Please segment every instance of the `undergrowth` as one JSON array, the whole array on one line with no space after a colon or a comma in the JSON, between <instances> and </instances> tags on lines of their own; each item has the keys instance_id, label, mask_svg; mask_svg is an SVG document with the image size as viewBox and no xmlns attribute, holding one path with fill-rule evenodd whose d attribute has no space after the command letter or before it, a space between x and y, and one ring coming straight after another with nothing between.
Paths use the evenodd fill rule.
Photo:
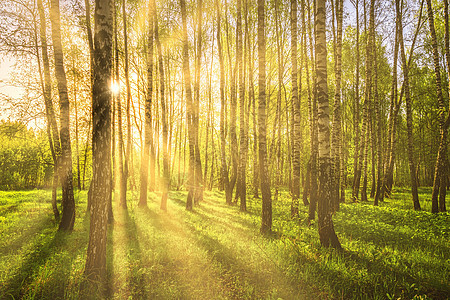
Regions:
<instances>
[{"instance_id":1,"label":"undergrowth","mask_svg":"<svg viewBox=\"0 0 450 300\"><path fill-rule=\"evenodd\" d=\"M137 192L129 192L128 210L114 209L115 222L108 230L106 298L113 299L446 299L450 293L450 250L449 246L450 226L448 213L432 214L426 211L413 211L408 190L396 190L392 197L376 207L369 203L343 203L334 217L335 229L345 251L340 252L320 246L316 222L307 223L307 207L301 206L299 218L290 219L290 195L283 190L273 202L273 234L266 236L259 235L261 200L248 197L248 212L240 212L238 207L225 205L223 192L205 192L205 200L188 213L185 209L186 192L170 192L167 213L159 210L160 193L150 193L148 209L137 209ZM0 192L0 299L82 299L83 273L88 240L89 220L85 217L86 191L76 192L77 215L74 233L57 233L57 224L52 217L50 191L35 190L22 192ZM430 189L420 189L421 206L429 211Z\"/></svg>"}]
</instances>

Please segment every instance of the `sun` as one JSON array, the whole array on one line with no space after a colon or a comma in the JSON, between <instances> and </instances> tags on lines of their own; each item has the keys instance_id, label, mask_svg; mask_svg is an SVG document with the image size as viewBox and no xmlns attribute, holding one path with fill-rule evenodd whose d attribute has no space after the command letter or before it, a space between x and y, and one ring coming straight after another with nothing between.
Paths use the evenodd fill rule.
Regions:
<instances>
[{"instance_id":1,"label":"sun","mask_svg":"<svg viewBox=\"0 0 450 300\"><path fill-rule=\"evenodd\" d=\"M117 95L120 91L120 83L119 83L114 80L111 81L111 87L110 85L111 92L115 95Z\"/></svg>"}]
</instances>

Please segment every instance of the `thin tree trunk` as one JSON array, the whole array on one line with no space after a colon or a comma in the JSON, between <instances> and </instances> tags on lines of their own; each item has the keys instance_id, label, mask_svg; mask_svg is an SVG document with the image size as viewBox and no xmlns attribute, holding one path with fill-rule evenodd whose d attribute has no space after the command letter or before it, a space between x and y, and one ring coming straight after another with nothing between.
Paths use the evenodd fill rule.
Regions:
<instances>
[{"instance_id":1,"label":"thin tree trunk","mask_svg":"<svg viewBox=\"0 0 450 300\"><path fill-rule=\"evenodd\" d=\"M85 188L85 184L86 178L85 180L86 174L87 156L89 144L89 142L91 135L91 127L92 115L90 112L90 117L88 123L88 127L87 134L84 151L83 171L83 180L82 178L83 186L83 191ZM88 210L89 212L89 209Z\"/></svg>"},{"instance_id":2,"label":"thin tree trunk","mask_svg":"<svg viewBox=\"0 0 450 300\"><path fill-rule=\"evenodd\" d=\"M361 201L367 201L367 160L369 139L370 121L370 101L372 95L371 91L372 83L372 56L370 35L368 35L367 29L365 25L366 38L366 55L365 86L364 91L363 114L363 121L361 129L361 144L359 157L358 162L359 166L357 171L355 175L356 179L354 187L353 195L355 202L359 192L361 175L363 178L363 185L361 191ZM365 23L366 25L366 10L364 5L364 15ZM369 20L370 24L373 23Z\"/></svg>"},{"instance_id":3,"label":"thin tree trunk","mask_svg":"<svg viewBox=\"0 0 450 300\"><path fill-rule=\"evenodd\" d=\"M150 153L150 147L153 142L152 139L152 111L151 111L153 91L153 42L154 28L153 21L155 5L153 1L150 1L149 5L148 20L147 52L146 60L147 74L147 92L145 102L144 138L144 143L143 152L141 156L140 189L140 195L138 207L147 207L148 189L148 179L149 175L148 168Z\"/></svg>"},{"instance_id":4,"label":"thin tree trunk","mask_svg":"<svg viewBox=\"0 0 450 300\"><path fill-rule=\"evenodd\" d=\"M131 142L131 117L130 113L131 103L131 89L129 79L129 69L128 46L127 17L126 12L126 0L122 0L123 29L124 41L124 72L126 88L126 113L127 135L126 146L124 156L123 175L121 179L121 191L120 206L125 209L127 208L127 198L126 200L128 178L130 171L130 166Z\"/></svg>"},{"instance_id":5,"label":"thin tree trunk","mask_svg":"<svg viewBox=\"0 0 450 300\"><path fill-rule=\"evenodd\" d=\"M359 23L359 0L355 0L356 18L356 61L355 84L355 93L353 126L354 134L354 177L352 189L352 198L354 202L358 197L359 184L360 176L359 166L360 146L360 130L359 126L360 120L360 102L359 87L360 65L360 45L359 40L360 36Z\"/></svg>"},{"instance_id":6,"label":"thin tree trunk","mask_svg":"<svg viewBox=\"0 0 450 300\"><path fill-rule=\"evenodd\" d=\"M218 46L219 68L220 74L219 78L220 82L220 101L221 105L220 116L220 125L221 157L221 175L226 197L226 203L230 205L232 202L232 190L229 182L229 178L227 162L226 157L226 127L225 129L226 115L225 84L224 67L222 46L221 29L221 15L220 11L219 0L216 0L217 20L217 42Z\"/></svg>"},{"instance_id":7,"label":"thin tree trunk","mask_svg":"<svg viewBox=\"0 0 450 300\"><path fill-rule=\"evenodd\" d=\"M337 25L334 44L335 70L335 87L334 102L333 125L332 135L331 139L332 143L331 148L333 177L332 184L332 192L333 210L339 210L339 195L341 170L340 155L342 152L342 142L341 138L342 134L341 121L341 96L342 54L342 30L343 0L337 0L335 3L335 12L332 13L335 15ZM334 21L333 26L334 28Z\"/></svg>"},{"instance_id":8,"label":"thin tree trunk","mask_svg":"<svg viewBox=\"0 0 450 300\"><path fill-rule=\"evenodd\" d=\"M434 22L434 18L431 0L427 0L428 15L431 37L431 42L433 51L434 65L436 81L436 90L438 101L438 105L440 132L440 141L438 153L435 166L434 179L432 197L432 212L435 213L439 212L439 205L438 200L440 188L446 189L440 186L441 176L443 175L444 163L444 157L447 140L447 131L449 123L449 118L445 116L445 107L442 89L441 73L440 69L438 48L436 35ZM448 34L446 36L448 39Z\"/></svg>"},{"instance_id":9,"label":"thin tree trunk","mask_svg":"<svg viewBox=\"0 0 450 300\"><path fill-rule=\"evenodd\" d=\"M235 199L236 203L240 198L240 211L246 211L246 159L245 155L246 153L245 148L246 144L245 127L245 86L244 82L245 74L244 75L245 69L243 66L243 48L242 25L242 0L237 0L236 38L236 61L238 69L238 78L239 100L239 105L240 115L239 119L240 133L239 156L239 161L236 188L236 195Z\"/></svg>"},{"instance_id":10,"label":"thin tree trunk","mask_svg":"<svg viewBox=\"0 0 450 300\"><path fill-rule=\"evenodd\" d=\"M259 92L258 115L258 130L259 134L258 138L259 142L259 168L262 197L262 217L261 232L264 234L271 232L272 222L272 205L270 185L270 180L268 170L266 132L266 95L265 91L266 87L266 72L265 68L266 60L265 22L265 5L264 0L258 0L257 4L258 20L258 52L259 78L258 82Z\"/></svg>"},{"instance_id":11,"label":"thin tree trunk","mask_svg":"<svg viewBox=\"0 0 450 300\"><path fill-rule=\"evenodd\" d=\"M396 0L396 6L397 18L399 19L397 28L398 32L400 50L402 62L404 81L404 88L406 107L406 120L407 126L408 146L407 150L409 163L411 184L411 189L413 200L415 210L420 210L420 204L418 196L418 186L416 174L416 168L414 159L413 136L412 129L413 131L412 108L412 102L410 94L409 81L409 71L408 67L405 53L405 49L403 39L403 33L402 16L400 12L400 0Z\"/></svg>"},{"instance_id":12,"label":"thin tree trunk","mask_svg":"<svg viewBox=\"0 0 450 300\"><path fill-rule=\"evenodd\" d=\"M119 203L123 208L124 202L126 207L126 189L126 179L124 163L124 156L125 152L124 147L123 131L122 112L122 107L120 91L120 86L116 96L117 102L118 125L117 123L118 133L118 139L119 175L120 195L119 199ZM118 17L116 4L114 2L114 36L115 66L114 71L115 69L115 82L118 86L120 82L119 71L119 53L118 34L119 34L117 25L118 23Z\"/></svg>"},{"instance_id":13,"label":"thin tree trunk","mask_svg":"<svg viewBox=\"0 0 450 300\"><path fill-rule=\"evenodd\" d=\"M79 146L79 134L78 113L77 92L77 81L78 79L76 74L74 72L73 85L73 98L75 117L75 150L77 173L77 185L79 192L81 189L81 180L80 167ZM75 65L76 59L74 59L72 63L73 63L72 67L74 71L75 69Z\"/></svg>"},{"instance_id":14,"label":"thin tree trunk","mask_svg":"<svg viewBox=\"0 0 450 300\"><path fill-rule=\"evenodd\" d=\"M244 54L244 71L247 66L248 72L248 98L247 109L245 114L244 135L244 140L242 144L243 152L243 158L246 161L242 164L246 167L243 173L244 184L243 182L244 195L246 198L246 185L247 187L246 178L246 174L248 158L249 144L249 132L250 112L252 105L252 99L254 99L254 90L252 86L253 82L253 63L251 46L250 41L251 41L249 27L253 26L253 22L249 13L249 1L245 0L244 12L245 16L245 20L246 54Z\"/></svg>"},{"instance_id":15,"label":"thin tree trunk","mask_svg":"<svg viewBox=\"0 0 450 300\"><path fill-rule=\"evenodd\" d=\"M239 38L241 29L236 27L236 59L233 67L231 67L232 70L230 88L230 121L229 128L231 159L231 167L230 188L232 193L236 184L238 172L238 164L239 154L237 138L236 127L237 95L236 78L236 74L238 71L239 63L240 63L238 54L239 42ZM232 65L231 61L232 59L230 55L230 49L229 45L232 40L227 36L229 58L230 62L230 66ZM227 19L228 17L228 12L224 13ZM228 18L226 24L228 24Z\"/></svg>"},{"instance_id":16,"label":"thin tree trunk","mask_svg":"<svg viewBox=\"0 0 450 300\"><path fill-rule=\"evenodd\" d=\"M383 174L383 162L382 149L381 126L382 126L381 119L381 105L380 100L378 94L378 69L377 60L376 35L375 28L372 28L372 38L373 42L374 62L373 66L374 74L374 95L375 119L374 125L376 125L376 138L377 142L373 149L374 151L376 146L377 158L377 173L376 188L374 198L374 205L378 205L378 202L382 200L380 193L381 193L381 189Z\"/></svg>"},{"instance_id":17,"label":"thin tree trunk","mask_svg":"<svg viewBox=\"0 0 450 300\"><path fill-rule=\"evenodd\" d=\"M371 101L370 106L370 139L371 161L371 172L372 178L371 183L370 198L374 198L376 186L376 154L377 156L376 149L376 132L375 124L376 120L375 113L375 103L374 89L375 91L374 84L374 79L372 85L373 95L373 101Z\"/></svg>"},{"instance_id":18,"label":"thin tree trunk","mask_svg":"<svg viewBox=\"0 0 450 300\"><path fill-rule=\"evenodd\" d=\"M253 63L254 63L253 55L254 51L251 51L249 56L250 62L249 80L250 92L250 99L252 103L252 112L253 134L253 188L254 198L259 198L259 181L260 181L258 161L258 138L257 123L256 102L254 82L254 78L253 73L254 67Z\"/></svg>"},{"instance_id":19,"label":"thin tree trunk","mask_svg":"<svg viewBox=\"0 0 450 300\"><path fill-rule=\"evenodd\" d=\"M191 81L189 61L189 50L187 30L187 17L185 0L180 0L181 13L182 17L182 32L183 50L182 54L183 58L183 67L184 87L186 95L186 115L189 145L189 153L188 186L188 193L186 205L187 210L193 210L193 202L195 195L195 137L193 120L194 110L192 96Z\"/></svg>"},{"instance_id":20,"label":"thin tree trunk","mask_svg":"<svg viewBox=\"0 0 450 300\"><path fill-rule=\"evenodd\" d=\"M273 170L275 174L274 179L274 185L275 189L274 198L276 201L278 198L279 191L281 172L282 172L280 162L281 164L281 151L280 153L279 148L281 141L280 129L281 123L281 98L282 90L283 60L281 48L280 28L279 11L279 1L275 1L274 5L275 11L275 39L276 43L277 63L277 96L275 117L275 121L273 125L272 143L270 150L270 157L275 156L273 164L274 164ZM271 149L276 148L273 150Z\"/></svg>"},{"instance_id":21,"label":"thin tree trunk","mask_svg":"<svg viewBox=\"0 0 450 300\"><path fill-rule=\"evenodd\" d=\"M312 82L310 80L308 64L305 67L307 74L306 74L308 90L308 98L311 108L311 142L311 156L310 161L311 167L310 180L311 178L310 187L310 202L308 216L308 221L314 220L315 216L318 199L318 127L318 110L316 92L315 85L316 87L315 65L313 62L311 66ZM304 0L302 0L302 15L304 16L305 11L308 11L308 31L311 61L314 61L314 48L311 25L312 23L310 9L306 10L305 4ZM304 44L306 44L306 34L305 30L306 26L304 18L302 21L304 34ZM308 7L310 6L308 0ZM313 87L311 90L311 83Z\"/></svg>"},{"instance_id":22,"label":"thin tree trunk","mask_svg":"<svg viewBox=\"0 0 450 300\"><path fill-rule=\"evenodd\" d=\"M291 54L292 72L291 76L292 86L291 111L292 111L291 124L292 131L291 135L292 147L292 192L291 213L291 217L297 217L299 212L300 184L300 171L301 167L300 156L300 125L300 104L298 86L298 73L297 62L298 58L297 49L297 0L290 0L291 8L291 18L290 22L291 30Z\"/></svg>"},{"instance_id":23,"label":"thin tree trunk","mask_svg":"<svg viewBox=\"0 0 450 300\"><path fill-rule=\"evenodd\" d=\"M61 162L62 199L62 217L59 226L59 230L65 230L72 231L75 219L75 203L73 189L72 158L70 135L70 113L66 74L64 68L63 55L63 51L61 39L61 30L60 17L59 0L51 0L50 16L52 27L52 36L55 67L55 74L57 79L59 96L60 112L60 122L61 126L60 130L61 152L62 157Z\"/></svg>"},{"instance_id":24,"label":"thin tree trunk","mask_svg":"<svg viewBox=\"0 0 450 300\"><path fill-rule=\"evenodd\" d=\"M393 69L392 78L390 101L389 121L388 128L388 136L387 145L385 153L385 168L383 180L379 197L379 200L382 201L384 197L387 192L387 183L389 179L390 163L391 156L394 149L393 144L394 137L392 135L395 120L394 115L394 111L396 107L397 101L397 71L399 43L398 42L398 18L396 24L395 36L394 47ZM420 14L419 18L422 16Z\"/></svg>"},{"instance_id":25,"label":"thin tree trunk","mask_svg":"<svg viewBox=\"0 0 450 300\"><path fill-rule=\"evenodd\" d=\"M445 196L446 198L446 191L448 184L449 165L448 154L447 156L448 149L447 138L445 135L440 139L444 141L444 145L443 153L442 157L444 158L443 169L441 173L441 178L439 198L439 212L446 212ZM444 0L444 12L445 42L445 53L446 57L447 73L449 79L450 77L450 40L449 21L449 17L448 0ZM450 109L449 114L446 121L444 129L444 135L449 133L447 132L449 125L450 119ZM450 96L450 90L448 90L448 96ZM449 82L449 89L450 87L450 80Z\"/></svg>"},{"instance_id":26,"label":"thin tree trunk","mask_svg":"<svg viewBox=\"0 0 450 300\"><path fill-rule=\"evenodd\" d=\"M325 4L326 0L317 0L315 12L315 43L316 55L315 60L317 81L316 82L316 93L318 101L319 128L318 132L319 138L319 143L318 147L319 151L319 181L318 222L318 228L320 241L323 247L330 247L341 249L341 245L335 233L332 218L332 209L331 180L330 176L332 167L330 157L330 133L329 110L327 80L327 67L326 69L327 58L325 25L326 21L326 11Z\"/></svg>"},{"instance_id":27,"label":"thin tree trunk","mask_svg":"<svg viewBox=\"0 0 450 300\"><path fill-rule=\"evenodd\" d=\"M59 172L59 162L61 158L61 147L56 118L51 95L51 80L46 33L46 22L44 8L41 0L37 0L40 22L40 39L42 51L43 70L44 72L43 89L44 101L48 126L50 130L49 141L52 147L54 155L53 156L54 165L52 191L52 207L55 218L58 222L60 217L57 205L57 188L60 177Z\"/></svg>"},{"instance_id":28,"label":"thin tree trunk","mask_svg":"<svg viewBox=\"0 0 450 300\"><path fill-rule=\"evenodd\" d=\"M214 61L213 49L214 41L214 35L212 38L213 40L211 44L211 62L208 79L208 100L207 119L205 129L206 134L205 153L204 161L205 165L204 170L203 177L205 181L205 186L209 191L210 189L207 183L208 169L208 163L209 155L208 157L210 130L211 132L211 141L213 142L214 138L212 130L213 128L211 121L211 117L213 108L212 103L213 102L212 97L212 69Z\"/></svg>"},{"instance_id":29,"label":"thin tree trunk","mask_svg":"<svg viewBox=\"0 0 450 300\"><path fill-rule=\"evenodd\" d=\"M162 49L159 37L159 31L158 22L156 14L156 5L155 0L153 0L153 4L155 17L155 41L157 46L159 70L160 87L161 108L162 118L163 150L162 148L163 156L163 168L162 189L162 193L161 204L160 208L165 211L167 210L167 202L168 194L170 183L170 177L169 173L170 159L168 152L168 129L167 110L167 106L165 94L165 82L164 69L163 62Z\"/></svg>"},{"instance_id":30,"label":"thin tree trunk","mask_svg":"<svg viewBox=\"0 0 450 300\"><path fill-rule=\"evenodd\" d=\"M203 7L202 0L198 0L197 13L197 47L195 67L195 79L194 92L195 94L193 108L193 128L194 134L195 154L195 168L194 181L195 185L194 194L194 202L197 203L203 200L203 179L199 140L199 116L200 94L200 79L201 81L200 72L201 67L202 45L202 23Z\"/></svg>"}]
</instances>

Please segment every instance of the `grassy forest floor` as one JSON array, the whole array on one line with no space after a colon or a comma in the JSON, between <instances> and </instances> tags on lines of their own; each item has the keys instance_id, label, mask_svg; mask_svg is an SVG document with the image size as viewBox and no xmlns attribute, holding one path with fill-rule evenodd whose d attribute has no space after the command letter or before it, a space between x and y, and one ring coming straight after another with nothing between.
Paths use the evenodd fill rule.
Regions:
<instances>
[{"instance_id":1,"label":"grassy forest floor","mask_svg":"<svg viewBox=\"0 0 450 300\"><path fill-rule=\"evenodd\" d=\"M206 192L204 201L191 212L184 210L186 192L170 192L167 213L159 210L159 195L152 193L148 211L136 208L138 195L135 191L129 194L128 212L114 208L115 222L108 232L108 298L113 299L353 299L446 299L450 293L450 217L448 213L435 215L430 213L430 189L420 189L421 204L426 211L414 212L408 191L396 189L394 196L375 208L370 203L344 204L334 217L336 230L345 250L341 253L320 247L316 222L309 227L306 222L307 208L302 206L299 220L289 219L290 196L284 191L273 204L273 235L265 238L259 234L260 218L260 200L249 197L248 212L242 214L237 206L226 206L222 192ZM15 192L0 192L0 299L79 299L88 240L89 221L85 216L86 191L76 192L77 214L75 229L71 234L59 233L52 217L50 191L35 190Z\"/></svg>"}]
</instances>

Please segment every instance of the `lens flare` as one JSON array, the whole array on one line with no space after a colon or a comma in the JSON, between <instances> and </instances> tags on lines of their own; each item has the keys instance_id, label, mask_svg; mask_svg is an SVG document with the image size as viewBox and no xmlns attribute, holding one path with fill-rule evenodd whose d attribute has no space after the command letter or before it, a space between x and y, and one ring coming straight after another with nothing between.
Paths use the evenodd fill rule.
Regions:
<instances>
[{"instance_id":1,"label":"lens flare","mask_svg":"<svg viewBox=\"0 0 450 300\"><path fill-rule=\"evenodd\" d=\"M117 95L120 91L120 84L118 82L114 81L112 81L111 86L110 88L112 93L115 95Z\"/></svg>"}]
</instances>

